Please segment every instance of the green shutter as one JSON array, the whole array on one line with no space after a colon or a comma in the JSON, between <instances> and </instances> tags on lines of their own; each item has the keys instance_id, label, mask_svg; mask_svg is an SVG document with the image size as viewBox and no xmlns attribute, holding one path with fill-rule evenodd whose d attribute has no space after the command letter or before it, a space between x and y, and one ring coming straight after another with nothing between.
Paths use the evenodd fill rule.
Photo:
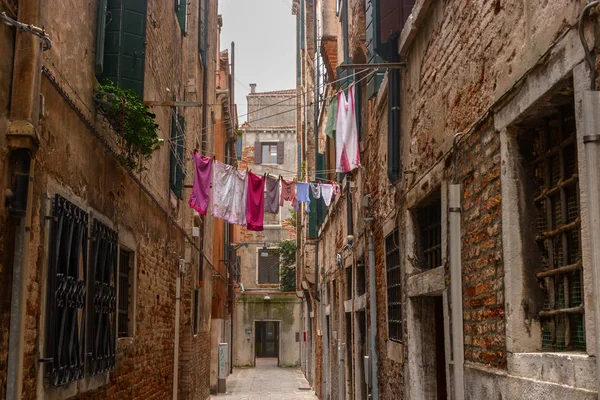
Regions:
<instances>
[{"instance_id":1,"label":"green shutter","mask_svg":"<svg viewBox=\"0 0 600 400\"><path fill-rule=\"evenodd\" d=\"M309 239L313 239L317 238L317 216L316 205L314 201L313 201L311 205L311 209L309 214L308 229L308 237Z\"/></svg>"},{"instance_id":2,"label":"green shutter","mask_svg":"<svg viewBox=\"0 0 600 400\"><path fill-rule=\"evenodd\" d=\"M323 172L325 169L325 154L321 153L316 153L316 176L317 180L325 178L325 173ZM325 216L325 203L320 199L316 199L316 219L317 229L320 227L324 220Z\"/></svg>"},{"instance_id":3,"label":"green shutter","mask_svg":"<svg viewBox=\"0 0 600 400\"><path fill-rule=\"evenodd\" d=\"M185 176L184 164L185 148L185 120L183 116L175 113L173 113L171 130L170 151L170 164L169 181L171 190L178 198L182 199L183 195L183 184Z\"/></svg>"},{"instance_id":4,"label":"green shutter","mask_svg":"<svg viewBox=\"0 0 600 400\"><path fill-rule=\"evenodd\" d=\"M177 16L177 17L182 33L185 34L187 33L187 12L188 0L176 0L177 4L176 8Z\"/></svg>"},{"instance_id":5,"label":"green shutter","mask_svg":"<svg viewBox=\"0 0 600 400\"><path fill-rule=\"evenodd\" d=\"M107 18L109 22L105 30L104 55L102 73L102 78L109 79L123 89L131 89L143 99L145 55L146 4L146 0L107 0Z\"/></svg>"},{"instance_id":6,"label":"green shutter","mask_svg":"<svg viewBox=\"0 0 600 400\"><path fill-rule=\"evenodd\" d=\"M107 0L98 0L97 27L96 47L95 64L95 71L96 75L101 76L103 72L104 58L104 54L106 31Z\"/></svg>"},{"instance_id":7,"label":"green shutter","mask_svg":"<svg viewBox=\"0 0 600 400\"><path fill-rule=\"evenodd\" d=\"M201 56L202 63L205 68L207 67L208 35L208 18L209 14L208 5L209 7L208 0L200 0L201 7L198 20L199 28L198 50Z\"/></svg>"},{"instance_id":8,"label":"green shutter","mask_svg":"<svg viewBox=\"0 0 600 400\"><path fill-rule=\"evenodd\" d=\"M368 63L379 63L383 62L382 58L375 53L375 39L378 27L376 15L377 15L377 9L378 5L376 0L366 0L365 18L366 22L366 37L367 59ZM367 98L370 98L376 95L383 81L385 73L385 69L379 69L367 79Z\"/></svg>"}]
</instances>

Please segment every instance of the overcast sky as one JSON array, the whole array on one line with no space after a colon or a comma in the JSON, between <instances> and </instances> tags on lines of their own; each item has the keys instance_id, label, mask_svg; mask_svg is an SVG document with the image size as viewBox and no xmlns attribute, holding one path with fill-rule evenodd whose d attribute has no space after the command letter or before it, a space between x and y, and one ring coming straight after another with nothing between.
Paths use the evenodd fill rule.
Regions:
<instances>
[{"instance_id":1,"label":"overcast sky","mask_svg":"<svg viewBox=\"0 0 600 400\"><path fill-rule=\"evenodd\" d=\"M247 113L246 96L250 92L249 83L257 83L257 92L295 88L296 60L296 22L291 10L292 0L219 0L219 12L223 17L223 25L221 37L221 50L227 49L231 50L231 42L235 41L235 98L239 115ZM246 121L246 116L240 116L240 123Z\"/></svg>"}]
</instances>

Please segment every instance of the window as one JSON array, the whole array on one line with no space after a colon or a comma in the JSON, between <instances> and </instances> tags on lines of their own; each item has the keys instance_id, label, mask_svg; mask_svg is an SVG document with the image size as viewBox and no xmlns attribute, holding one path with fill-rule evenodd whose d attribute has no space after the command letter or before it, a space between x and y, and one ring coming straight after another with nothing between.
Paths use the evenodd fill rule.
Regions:
<instances>
[{"instance_id":1,"label":"window","mask_svg":"<svg viewBox=\"0 0 600 400\"><path fill-rule=\"evenodd\" d=\"M88 373L94 376L113 369L115 365L116 335L116 284L117 274L118 240L117 233L99 221L94 219L92 225L91 236L93 240L91 244L90 282L87 295L91 303L88 309L91 321L88 333L88 352L89 358Z\"/></svg>"},{"instance_id":2,"label":"window","mask_svg":"<svg viewBox=\"0 0 600 400\"><path fill-rule=\"evenodd\" d=\"M131 287L132 279L131 268L134 257L132 252L121 249L119 253L119 284L118 311L118 337L129 337L133 336L132 324L130 318L131 312Z\"/></svg>"},{"instance_id":3,"label":"window","mask_svg":"<svg viewBox=\"0 0 600 400\"><path fill-rule=\"evenodd\" d=\"M188 19L187 12L188 0L175 0L175 9L177 16L178 22L180 26L182 33L185 34L187 33L187 25Z\"/></svg>"},{"instance_id":4,"label":"window","mask_svg":"<svg viewBox=\"0 0 600 400\"><path fill-rule=\"evenodd\" d=\"M258 284L279 284L279 251L276 249L268 249L265 255L263 249L264 248L258 248Z\"/></svg>"},{"instance_id":5,"label":"window","mask_svg":"<svg viewBox=\"0 0 600 400\"><path fill-rule=\"evenodd\" d=\"M544 296L544 304L539 314L542 327L542 349L549 351L585 350L584 313L582 290L582 271L578 174L575 119L573 106L570 105L546 119L535 131L530 149L534 187L533 200L538 211L537 235L536 239L541 255L541 271L536 274Z\"/></svg>"},{"instance_id":6,"label":"window","mask_svg":"<svg viewBox=\"0 0 600 400\"><path fill-rule=\"evenodd\" d=\"M387 292L387 300L388 306L387 310L388 320L388 335L390 340L395 341L402 341L402 312L400 256L399 237L399 232L396 228L391 234L387 236L385 240L386 262Z\"/></svg>"},{"instance_id":7,"label":"window","mask_svg":"<svg viewBox=\"0 0 600 400\"><path fill-rule=\"evenodd\" d=\"M53 202L51 230L49 247L48 304L46 319L47 338L45 346L45 357L52 360L44 366L51 386L60 386L76 380L83 379L86 365L85 346L86 275L88 258L88 214L58 194ZM70 335L60 334L69 331Z\"/></svg>"},{"instance_id":8,"label":"window","mask_svg":"<svg viewBox=\"0 0 600 400\"><path fill-rule=\"evenodd\" d=\"M346 300L348 300L352 299L353 295L353 290L352 267L348 267L347 269L346 267Z\"/></svg>"},{"instance_id":9,"label":"window","mask_svg":"<svg viewBox=\"0 0 600 400\"><path fill-rule=\"evenodd\" d=\"M262 163L265 164L276 164L277 162L277 145L275 144L262 144Z\"/></svg>"},{"instance_id":10,"label":"window","mask_svg":"<svg viewBox=\"0 0 600 400\"><path fill-rule=\"evenodd\" d=\"M172 121L170 145L170 170L169 174L170 189L179 199L183 199L183 183L185 175L185 120L183 116L177 113L175 108L172 117Z\"/></svg>"},{"instance_id":11,"label":"window","mask_svg":"<svg viewBox=\"0 0 600 400\"><path fill-rule=\"evenodd\" d=\"M96 52L96 74L100 80L108 79L121 88L133 90L138 96L143 97L145 57L146 6L146 0L99 0L98 7Z\"/></svg>"},{"instance_id":12,"label":"window","mask_svg":"<svg viewBox=\"0 0 600 400\"><path fill-rule=\"evenodd\" d=\"M278 142L255 142L254 160L254 164L284 164L284 144L283 140Z\"/></svg>"},{"instance_id":13,"label":"window","mask_svg":"<svg viewBox=\"0 0 600 400\"><path fill-rule=\"evenodd\" d=\"M356 295L359 296L363 295L366 291L366 274L365 261L363 257L357 262L356 269Z\"/></svg>"},{"instance_id":14,"label":"window","mask_svg":"<svg viewBox=\"0 0 600 400\"><path fill-rule=\"evenodd\" d=\"M421 268L430 269L436 268L442 265L441 254L441 200L438 193L437 198L419 207L417 211L418 217L419 243L419 255Z\"/></svg>"},{"instance_id":15,"label":"window","mask_svg":"<svg viewBox=\"0 0 600 400\"><path fill-rule=\"evenodd\" d=\"M209 0L200 0L200 7L198 19L198 50L201 57L202 63L205 68L207 67L208 63L208 58L207 54L208 50L208 29L209 7Z\"/></svg>"}]
</instances>

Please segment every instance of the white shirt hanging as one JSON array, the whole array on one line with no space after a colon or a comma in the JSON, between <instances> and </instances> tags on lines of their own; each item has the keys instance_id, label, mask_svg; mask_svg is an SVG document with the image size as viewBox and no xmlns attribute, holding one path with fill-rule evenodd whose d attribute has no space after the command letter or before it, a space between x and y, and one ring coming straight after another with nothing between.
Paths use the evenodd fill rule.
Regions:
<instances>
[{"instance_id":1,"label":"white shirt hanging","mask_svg":"<svg viewBox=\"0 0 600 400\"><path fill-rule=\"evenodd\" d=\"M358 135L355 110L354 87L352 83L348 90L348 98L342 90L338 94L338 103L336 129L336 171L344 173L349 172L360 165L360 156L358 140Z\"/></svg>"}]
</instances>

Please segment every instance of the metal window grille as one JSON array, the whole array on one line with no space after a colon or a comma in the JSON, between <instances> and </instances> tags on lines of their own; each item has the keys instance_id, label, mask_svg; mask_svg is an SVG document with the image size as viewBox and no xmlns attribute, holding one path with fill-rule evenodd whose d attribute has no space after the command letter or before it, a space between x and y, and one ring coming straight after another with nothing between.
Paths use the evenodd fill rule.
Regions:
<instances>
[{"instance_id":1,"label":"metal window grille","mask_svg":"<svg viewBox=\"0 0 600 400\"><path fill-rule=\"evenodd\" d=\"M259 284L278 284L280 280L279 279L279 252L275 249L268 249L268 256L262 256L263 249L259 249L258 265L259 269Z\"/></svg>"},{"instance_id":2,"label":"metal window grille","mask_svg":"<svg viewBox=\"0 0 600 400\"><path fill-rule=\"evenodd\" d=\"M90 375L96 375L113 369L115 365L116 325L116 290L118 234L94 218L92 225L92 243L90 277L92 282L89 286L89 292L92 303L89 309L90 325L88 340L89 368Z\"/></svg>"},{"instance_id":3,"label":"metal window grille","mask_svg":"<svg viewBox=\"0 0 600 400\"><path fill-rule=\"evenodd\" d=\"M385 240L387 288L387 297L388 331L389 339L395 341L402 341L402 305L400 256L399 237L399 232L396 228Z\"/></svg>"},{"instance_id":4,"label":"metal window grille","mask_svg":"<svg viewBox=\"0 0 600 400\"><path fill-rule=\"evenodd\" d=\"M441 199L437 198L418 209L418 215L420 247L421 266L425 269L431 269L436 268L442 265L441 252Z\"/></svg>"},{"instance_id":5,"label":"metal window grille","mask_svg":"<svg viewBox=\"0 0 600 400\"><path fill-rule=\"evenodd\" d=\"M572 106L562 110L545 121L544 126L538 129L533 146L533 163L536 191L534 200L538 210L538 234L536 238L541 254L543 272L536 273L545 297L543 309L540 313L542 325L542 348L551 351L578 350L584 351L586 347L583 316L584 310L582 291L582 268L580 234L580 219L575 120Z\"/></svg>"},{"instance_id":6,"label":"metal window grille","mask_svg":"<svg viewBox=\"0 0 600 400\"><path fill-rule=\"evenodd\" d=\"M118 337L126 337L130 335L129 327L130 323L129 317L130 295L130 271L131 253L122 249L120 252L119 271L119 288L118 311Z\"/></svg>"},{"instance_id":7,"label":"metal window grille","mask_svg":"<svg viewBox=\"0 0 600 400\"><path fill-rule=\"evenodd\" d=\"M48 303L46 356L49 362L46 367L46 374L52 387L83 379L85 367L85 320L87 253L88 213L56 194L53 205L50 245L50 260L48 282Z\"/></svg>"}]
</instances>

